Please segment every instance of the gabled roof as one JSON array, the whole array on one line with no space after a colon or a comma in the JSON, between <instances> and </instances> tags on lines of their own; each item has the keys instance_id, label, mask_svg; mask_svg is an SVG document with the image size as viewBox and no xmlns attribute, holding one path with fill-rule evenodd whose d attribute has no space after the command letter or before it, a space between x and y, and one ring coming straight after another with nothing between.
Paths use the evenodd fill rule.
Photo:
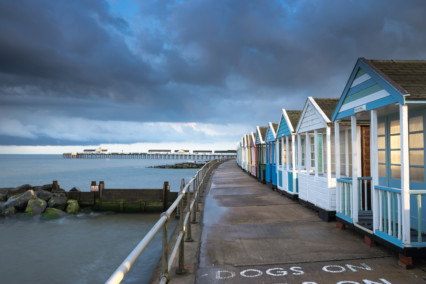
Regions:
<instances>
[{"instance_id":1,"label":"gabled roof","mask_svg":"<svg viewBox=\"0 0 426 284\"><path fill-rule=\"evenodd\" d=\"M289 135L294 132L301 115L302 111L288 111L284 109L282 109L282 113L280 121L277 132L276 138L281 138L281 137Z\"/></svg>"},{"instance_id":2,"label":"gabled roof","mask_svg":"<svg viewBox=\"0 0 426 284\"><path fill-rule=\"evenodd\" d=\"M266 126L257 126L256 139L255 145L256 144L261 144L265 143L265 140L268 127Z\"/></svg>"},{"instance_id":3,"label":"gabled roof","mask_svg":"<svg viewBox=\"0 0 426 284\"><path fill-rule=\"evenodd\" d=\"M269 122L268 127L267 133L266 135L265 142L271 142L276 140L276 132L278 128L278 124L277 123L273 123Z\"/></svg>"},{"instance_id":4,"label":"gabled roof","mask_svg":"<svg viewBox=\"0 0 426 284\"><path fill-rule=\"evenodd\" d=\"M296 133L301 133L317 129L326 128L327 124L331 122L331 115L339 100L338 98L316 98L308 97L303 109L302 113L296 128Z\"/></svg>"},{"instance_id":5,"label":"gabled roof","mask_svg":"<svg viewBox=\"0 0 426 284\"><path fill-rule=\"evenodd\" d=\"M395 103L405 104L408 101L426 101L426 60L370 60L363 58L359 58L356 63L354 68L341 95L338 105L332 115L332 120L343 118L353 115L358 112L371 110Z\"/></svg>"},{"instance_id":6,"label":"gabled roof","mask_svg":"<svg viewBox=\"0 0 426 284\"><path fill-rule=\"evenodd\" d=\"M253 132L251 134L251 145L249 146L254 147L255 146L256 138L256 134L257 133Z\"/></svg>"}]
</instances>

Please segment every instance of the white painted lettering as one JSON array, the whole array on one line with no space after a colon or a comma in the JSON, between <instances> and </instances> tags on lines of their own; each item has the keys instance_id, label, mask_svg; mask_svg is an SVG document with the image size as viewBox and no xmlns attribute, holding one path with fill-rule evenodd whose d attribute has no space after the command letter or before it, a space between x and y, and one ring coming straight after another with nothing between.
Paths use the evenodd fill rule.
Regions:
<instances>
[{"instance_id":1,"label":"white painted lettering","mask_svg":"<svg viewBox=\"0 0 426 284\"><path fill-rule=\"evenodd\" d=\"M235 277L235 273L231 271L221 270L216 272L216 279L220 280L229 279Z\"/></svg>"},{"instance_id":2,"label":"white painted lettering","mask_svg":"<svg viewBox=\"0 0 426 284\"><path fill-rule=\"evenodd\" d=\"M336 284L360 284L358 282L350 281L341 281Z\"/></svg>"},{"instance_id":3,"label":"white painted lettering","mask_svg":"<svg viewBox=\"0 0 426 284\"><path fill-rule=\"evenodd\" d=\"M315 282L304 282L301 284L318 284Z\"/></svg>"},{"instance_id":4,"label":"white painted lettering","mask_svg":"<svg viewBox=\"0 0 426 284\"><path fill-rule=\"evenodd\" d=\"M302 275L305 273L303 272L301 267L292 267L289 269L293 272L292 275Z\"/></svg>"},{"instance_id":5,"label":"white painted lettering","mask_svg":"<svg viewBox=\"0 0 426 284\"><path fill-rule=\"evenodd\" d=\"M283 276L287 275L287 271L281 268L271 268L266 271L266 274L273 276Z\"/></svg>"},{"instance_id":6,"label":"white painted lettering","mask_svg":"<svg viewBox=\"0 0 426 284\"><path fill-rule=\"evenodd\" d=\"M337 265L327 265L322 268L323 271L333 273L340 273L345 271L346 269L344 267Z\"/></svg>"},{"instance_id":7,"label":"white painted lettering","mask_svg":"<svg viewBox=\"0 0 426 284\"><path fill-rule=\"evenodd\" d=\"M354 272L357 272L357 269L368 270L368 271L372 271L373 269L366 264L364 263L360 263L360 266L353 265L347 264L346 265L347 268Z\"/></svg>"},{"instance_id":8,"label":"white painted lettering","mask_svg":"<svg viewBox=\"0 0 426 284\"><path fill-rule=\"evenodd\" d=\"M391 284L391 282L390 282L385 279L381 278L382 279L378 279L382 282L377 282L365 279L363 279L363 282L366 284Z\"/></svg>"},{"instance_id":9,"label":"white painted lettering","mask_svg":"<svg viewBox=\"0 0 426 284\"><path fill-rule=\"evenodd\" d=\"M259 276L263 275L263 272L259 270L255 269L246 269L248 270L241 271L240 274L241 276L251 278L255 277L259 277Z\"/></svg>"}]
</instances>

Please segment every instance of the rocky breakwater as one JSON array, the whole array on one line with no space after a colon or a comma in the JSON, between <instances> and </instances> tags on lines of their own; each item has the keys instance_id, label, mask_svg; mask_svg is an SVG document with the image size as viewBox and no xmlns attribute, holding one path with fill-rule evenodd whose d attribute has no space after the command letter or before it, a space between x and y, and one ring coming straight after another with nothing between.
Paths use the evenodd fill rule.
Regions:
<instances>
[{"instance_id":1,"label":"rocky breakwater","mask_svg":"<svg viewBox=\"0 0 426 284\"><path fill-rule=\"evenodd\" d=\"M58 218L70 214L77 214L79 211L78 201L69 199L68 200L66 191L60 188L57 183L40 186L32 186L27 184L14 188L0 188L0 216L7 217L13 216L19 213L32 216L41 215L46 218L51 219ZM70 191L79 191L78 189L74 188Z\"/></svg>"}]
</instances>

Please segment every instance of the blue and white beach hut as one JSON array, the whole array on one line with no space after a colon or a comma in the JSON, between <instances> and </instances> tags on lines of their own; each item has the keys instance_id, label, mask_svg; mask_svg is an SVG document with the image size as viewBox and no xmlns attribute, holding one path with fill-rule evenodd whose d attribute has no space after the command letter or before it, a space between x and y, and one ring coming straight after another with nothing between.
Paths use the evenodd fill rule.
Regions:
<instances>
[{"instance_id":1,"label":"blue and white beach hut","mask_svg":"<svg viewBox=\"0 0 426 284\"><path fill-rule=\"evenodd\" d=\"M269 122L265 140L266 146L266 183L271 185L272 188L275 189L277 184L276 161L276 149L275 145L276 137L276 132L278 128L278 124Z\"/></svg>"},{"instance_id":2,"label":"blue and white beach hut","mask_svg":"<svg viewBox=\"0 0 426 284\"><path fill-rule=\"evenodd\" d=\"M296 197L298 192L298 187L297 156L297 145L295 129L301 116L301 111L288 111L282 108L282 113L277 132L276 142L277 180L277 188L293 197Z\"/></svg>"},{"instance_id":3,"label":"blue and white beach hut","mask_svg":"<svg viewBox=\"0 0 426 284\"><path fill-rule=\"evenodd\" d=\"M337 217L339 221L355 227L377 241L394 247L400 254L401 262L417 254L426 252L426 206L422 206L426 201L425 158L426 96L426 61L370 60L359 58L349 78L332 118L336 129L336 141L342 141L339 129L342 120L351 119L351 143L346 143L336 148L336 164L351 159L351 173L344 178L341 168L337 166L336 173L338 178L337 195ZM359 127L359 122L363 122L367 127Z\"/></svg>"},{"instance_id":4,"label":"blue and white beach hut","mask_svg":"<svg viewBox=\"0 0 426 284\"><path fill-rule=\"evenodd\" d=\"M338 98L316 98L308 97L296 128L296 132L298 136L298 149L302 149L298 153L298 158L299 168L298 172L299 190L299 200L319 212L319 217L327 221L334 218L336 205L336 180L334 174L335 169L334 160L334 148L333 125L331 121L331 116L338 102Z\"/></svg>"}]
</instances>

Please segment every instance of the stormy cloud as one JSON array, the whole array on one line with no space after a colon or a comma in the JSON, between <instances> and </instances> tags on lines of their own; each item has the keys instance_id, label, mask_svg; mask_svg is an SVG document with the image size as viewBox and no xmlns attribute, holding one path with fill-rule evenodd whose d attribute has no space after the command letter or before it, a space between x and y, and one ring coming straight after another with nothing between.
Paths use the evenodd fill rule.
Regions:
<instances>
[{"instance_id":1,"label":"stormy cloud","mask_svg":"<svg viewBox=\"0 0 426 284\"><path fill-rule=\"evenodd\" d=\"M0 2L0 145L43 145L103 143L127 143L172 141L181 142L190 137L193 142L235 141L256 125L263 125L279 119L281 108L301 109L307 97L339 97L357 57L381 59L426 59L426 33L426 8L422 0L394 1L317 1L313 0L299 1L221 1L213 0L191 1L165 0L127 1L29 1L21 0Z\"/></svg>"}]
</instances>

